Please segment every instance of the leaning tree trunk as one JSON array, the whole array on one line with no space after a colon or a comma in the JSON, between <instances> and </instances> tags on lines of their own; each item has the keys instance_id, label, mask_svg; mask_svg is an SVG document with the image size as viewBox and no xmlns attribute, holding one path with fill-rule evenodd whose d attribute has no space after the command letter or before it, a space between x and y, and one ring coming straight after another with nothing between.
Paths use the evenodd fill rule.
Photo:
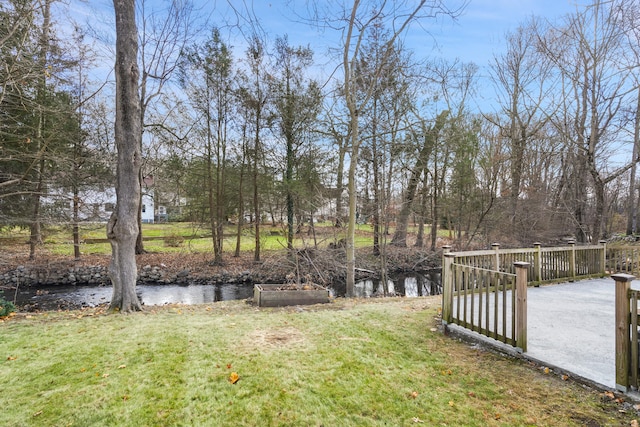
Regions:
<instances>
[{"instance_id":1,"label":"leaning tree trunk","mask_svg":"<svg viewBox=\"0 0 640 427\"><path fill-rule=\"evenodd\" d=\"M113 286L113 294L110 306L111 311L131 312L141 310L141 306L135 291L137 272L135 253L135 245L139 230L137 218L140 201L141 136L140 121L140 107L138 94L137 31L135 20L135 0L113 0L116 18L116 107L115 136L117 151L117 176L116 191L117 203L107 225L107 233L112 249L112 258L108 270Z\"/></svg>"},{"instance_id":2,"label":"leaning tree trunk","mask_svg":"<svg viewBox=\"0 0 640 427\"><path fill-rule=\"evenodd\" d=\"M406 189L403 195L401 209L398 215L396 229L391 244L395 246L406 247L406 243L408 222L419 181L427 166L428 160L435 145L439 134L445 124L449 114L449 110L445 110L438 115L433 126L429 129L424 128L424 144L421 148L414 166Z\"/></svg>"}]
</instances>

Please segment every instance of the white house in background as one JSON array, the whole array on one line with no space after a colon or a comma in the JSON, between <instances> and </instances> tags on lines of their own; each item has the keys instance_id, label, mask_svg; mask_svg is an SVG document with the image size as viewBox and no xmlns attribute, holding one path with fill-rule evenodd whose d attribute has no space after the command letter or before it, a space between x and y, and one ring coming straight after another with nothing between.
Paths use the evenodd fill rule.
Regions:
<instances>
[{"instance_id":1,"label":"white house in background","mask_svg":"<svg viewBox=\"0 0 640 427\"><path fill-rule=\"evenodd\" d=\"M153 187L154 183L154 179L153 175L148 175L143 178L142 186L141 215L141 219L143 223L154 223L155 214L154 191Z\"/></svg>"},{"instance_id":2,"label":"white house in background","mask_svg":"<svg viewBox=\"0 0 640 427\"><path fill-rule=\"evenodd\" d=\"M103 190L97 189L93 189L83 190L79 196L79 221L107 222L115 208L116 202L116 197L115 188L108 188ZM153 183L153 176L148 176L143 179L141 213L141 219L143 223L154 223L155 214L155 209ZM72 218L73 209L72 196L66 193L60 192L52 192L52 194L44 199L44 203L54 209L55 213L54 215L62 217L68 221Z\"/></svg>"}]
</instances>

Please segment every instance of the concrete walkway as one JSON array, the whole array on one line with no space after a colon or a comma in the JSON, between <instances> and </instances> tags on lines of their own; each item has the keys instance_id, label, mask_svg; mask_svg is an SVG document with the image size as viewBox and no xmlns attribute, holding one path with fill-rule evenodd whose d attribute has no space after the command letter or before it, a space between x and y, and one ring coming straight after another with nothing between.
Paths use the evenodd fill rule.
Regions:
<instances>
[{"instance_id":1,"label":"concrete walkway","mask_svg":"<svg viewBox=\"0 0 640 427\"><path fill-rule=\"evenodd\" d=\"M526 355L568 371L610 388L615 388L615 283L613 279L605 278L531 288L527 291L528 307L528 339Z\"/></svg>"},{"instance_id":2,"label":"concrete walkway","mask_svg":"<svg viewBox=\"0 0 640 427\"><path fill-rule=\"evenodd\" d=\"M538 288L530 287L527 294L528 304L528 350L524 355L541 363L557 367L564 371L584 378L611 389L615 388L615 282L611 277L544 286ZM640 281L636 280L632 284L632 288L640 288ZM458 332L467 333L464 329L453 325ZM500 342L499 346L504 347Z\"/></svg>"}]
</instances>

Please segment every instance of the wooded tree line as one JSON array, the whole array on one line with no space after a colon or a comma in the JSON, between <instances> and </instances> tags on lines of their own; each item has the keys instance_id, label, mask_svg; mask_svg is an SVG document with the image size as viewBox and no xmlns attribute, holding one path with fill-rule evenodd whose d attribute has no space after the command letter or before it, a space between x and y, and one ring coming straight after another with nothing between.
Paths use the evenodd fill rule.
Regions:
<instances>
[{"instance_id":1,"label":"wooded tree line","mask_svg":"<svg viewBox=\"0 0 640 427\"><path fill-rule=\"evenodd\" d=\"M597 1L553 22L533 17L506 35L506 49L492 59L488 80L474 63L426 56L406 46L402 32L418 30L418 21L457 16L462 5L441 1L379 3L357 1L318 3L312 23L335 29L338 35L333 52L318 52L283 35L270 39L260 30L259 19L248 15L243 39L233 39L231 29L212 19L205 23L189 0L168 0L163 2L137 1L141 176L153 176L155 204L166 206L171 219L201 221L211 231L215 261L239 252L239 245L225 248L223 225L236 224L238 237L248 229L255 235L254 259L260 261L260 237L264 223L282 224L290 248L301 224L312 225L323 214L347 232L347 263L353 263L353 234L358 221L373 224L375 254L381 253L388 244L437 247L437 229L447 228L460 248L499 241L510 245L549 242L571 235L580 242L595 241L620 231L637 232L638 188L636 172L640 134L640 9L638 1ZM41 240L41 225L52 221L69 223L79 249L78 224L85 193L115 186L113 75L96 78L107 57L94 31L81 25L62 26L66 4L52 0L10 0L0 4L0 225L30 227L32 256ZM319 80L318 62L336 70L329 80ZM496 102L482 100L490 83ZM415 223L418 235L408 231Z\"/></svg>"}]
</instances>

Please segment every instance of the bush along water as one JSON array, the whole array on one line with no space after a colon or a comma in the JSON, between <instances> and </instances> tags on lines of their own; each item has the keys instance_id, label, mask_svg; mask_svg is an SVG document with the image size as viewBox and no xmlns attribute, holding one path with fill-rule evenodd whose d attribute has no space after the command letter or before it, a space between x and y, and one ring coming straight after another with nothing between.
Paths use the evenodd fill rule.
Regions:
<instances>
[{"instance_id":1,"label":"bush along water","mask_svg":"<svg viewBox=\"0 0 640 427\"><path fill-rule=\"evenodd\" d=\"M5 300L1 292L0 294L0 317L5 317L16 310L15 306L12 302Z\"/></svg>"}]
</instances>

